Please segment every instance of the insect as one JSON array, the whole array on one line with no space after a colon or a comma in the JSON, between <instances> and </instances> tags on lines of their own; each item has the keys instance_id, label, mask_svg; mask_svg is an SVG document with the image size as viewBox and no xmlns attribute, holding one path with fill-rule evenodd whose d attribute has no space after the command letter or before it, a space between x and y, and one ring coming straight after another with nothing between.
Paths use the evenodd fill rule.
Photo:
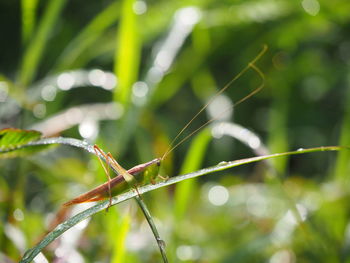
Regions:
<instances>
[{"instance_id":1,"label":"insect","mask_svg":"<svg viewBox=\"0 0 350 263\"><path fill-rule=\"evenodd\" d=\"M153 176L147 176L152 173L148 170L143 176L137 176L153 165L160 166L161 162L161 158L157 158L145 163L136 166L128 170L126 170L120 166L110 153L106 154L96 145L94 145L94 149L97 156L102 155L107 163L107 168L103 165L102 161L99 156L99 159L108 177L108 181L93 189L63 204L67 206L87 202L99 201L105 199L107 196L112 197L112 187L113 189L113 193L120 193L128 189L130 184L137 184L141 185L150 181L154 181ZM109 175L108 166L112 166L113 170L118 172L118 176L111 179Z\"/></svg>"},{"instance_id":2,"label":"insect","mask_svg":"<svg viewBox=\"0 0 350 263\"><path fill-rule=\"evenodd\" d=\"M108 181L85 193L80 195L64 204L64 206L69 206L81 203L97 201L109 198L111 203L111 197L129 189L132 185L137 192L137 185L143 185L149 182L153 183L159 175L158 173L161 162L166 158L168 154L194 134L218 118L218 117L211 119L192 132L177 143L175 143L183 132L185 131L198 116L201 112L205 110L214 99L225 91L234 82L250 69L253 69L262 79L260 86L235 103L234 107L243 102L251 97L261 90L264 86L264 75L255 64L264 54L267 50L267 46L265 45L259 54L242 70L228 83L206 104L198 112L181 130L171 143L168 149L161 158L157 158L145 163L140 164L126 171L113 157L110 153L105 154L97 145L94 146L94 150L108 177ZM109 171L109 166L118 174L115 178L110 178ZM101 158L106 161L107 167L102 162ZM232 105L229 109L225 109L222 113L232 108Z\"/></svg>"}]
</instances>

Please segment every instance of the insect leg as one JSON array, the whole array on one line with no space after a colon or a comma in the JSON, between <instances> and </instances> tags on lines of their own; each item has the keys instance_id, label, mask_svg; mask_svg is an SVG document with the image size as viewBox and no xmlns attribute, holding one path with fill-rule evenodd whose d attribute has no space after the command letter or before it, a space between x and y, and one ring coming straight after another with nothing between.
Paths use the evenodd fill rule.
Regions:
<instances>
[{"instance_id":1,"label":"insect leg","mask_svg":"<svg viewBox=\"0 0 350 263\"><path fill-rule=\"evenodd\" d=\"M111 184L110 169L110 160L113 160L113 158L111 154L109 153L105 154L97 145L94 145L94 150L97 156L99 161L105 172L108 178L108 184L109 200L109 204L107 208L106 207L106 211L108 211L108 209L112 204L112 200L111 187L110 182ZM102 160L101 161L100 155L101 155L105 158L107 166L107 169L106 167Z\"/></svg>"}]
</instances>

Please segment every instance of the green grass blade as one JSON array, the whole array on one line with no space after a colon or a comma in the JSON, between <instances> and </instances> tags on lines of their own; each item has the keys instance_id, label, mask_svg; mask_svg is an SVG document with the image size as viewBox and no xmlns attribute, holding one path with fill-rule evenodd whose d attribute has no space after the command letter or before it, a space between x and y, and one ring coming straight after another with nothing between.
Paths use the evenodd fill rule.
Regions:
<instances>
[{"instance_id":1,"label":"green grass blade","mask_svg":"<svg viewBox=\"0 0 350 263\"><path fill-rule=\"evenodd\" d=\"M129 228L130 228L130 223L131 219L129 214L122 215L118 213L114 212L115 216L112 217L113 221L110 226L111 231L107 232L111 234L111 238L113 238L114 244L113 252L111 260L111 263L121 263L125 262L125 242ZM117 219L117 224L116 222Z\"/></svg>"},{"instance_id":2,"label":"green grass blade","mask_svg":"<svg viewBox=\"0 0 350 263\"><path fill-rule=\"evenodd\" d=\"M149 225L156 240L158 246L164 263L167 263L168 261L165 249L165 243L161 238L158 231L153 219L146 205L143 201L140 195L136 195L135 198L145 217Z\"/></svg>"},{"instance_id":3,"label":"green grass blade","mask_svg":"<svg viewBox=\"0 0 350 263\"><path fill-rule=\"evenodd\" d=\"M138 192L141 194L163 187L178 183L183 181L189 179L220 171L246 164L279 157L309 153L329 151L336 151L345 150L349 151L350 147L332 146L328 146L324 147L318 147L305 149L301 149L294 151L287 152L255 157L238 160L229 162L221 163L218 165L212 167L206 168L190 173L173 177L166 181L160 182L153 185L151 184L138 188ZM33 248L26 252L20 262L21 263L26 263L30 262L48 245L65 232L81 221L109 207L109 199L98 204L78 214L57 226L53 231L48 234ZM139 194L133 189L132 190L112 198L112 205L114 205L135 197Z\"/></svg>"},{"instance_id":4,"label":"green grass blade","mask_svg":"<svg viewBox=\"0 0 350 263\"><path fill-rule=\"evenodd\" d=\"M38 0L22 0L21 3L22 23L22 42L23 44L27 43L31 36L33 32L34 26L35 28L36 18L36 12L37 8Z\"/></svg>"},{"instance_id":5,"label":"green grass blade","mask_svg":"<svg viewBox=\"0 0 350 263\"><path fill-rule=\"evenodd\" d=\"M123 0L122 14L119 29L118 35L117 46L115 56L115 68L114 70L118 78L118 89L115 90L115 100L122 103L126 106L128 104L130 99L132 86L137 79L140 60L140 50L141 46L137 22L137 16L133 10L134 0Z\"/></svg>"},{"instance_id":6,"label":"green grass blade","mask_svg":"<svg viewBox=\"0 0 350 263\"><path fill-rule=\"evenodd\" d=\"M349 184L350 180L349 178L350 170L350 152L348 151L341 151L338 155L336 162L335 171L334 173L336 178L340 180ZM341 145L350 146L350 88L348 88L346 99L346 102L344 103L345 107L346 107L342 125L340 139L339 144Z\"/></svg>"},{"instance_id":7,"label":"green grass blade","mask_svg":"<svg viewBox=\"0 0 350 263\"><path fill-rule=\"evenodd\" d=\"M81 31L70 43L65 49L58 59L57 63L54 67L55 71L61 72L62 71L74 67L76 61L79 56L83 55L84 51L96 42L107 29L111 26L118 20L120 13L120 2L114 1L107 7L102 11Z\"/></svg>"},{"instance_id":8,"label":"green grass blade","mask_svg":"<svg viewBox=\"0 0 350 263\"><path fill-rule=\"evenodd\" d=\"M190 172L199 169L207 151L206 150L209 142L212 137L210 133L209 129L204 129L195 137L184 160L181 170L181 174L189 173ZM174 196L175 202L175 216L177 220L181 220L181 219L186 212L189 203L191 199L189 195L193 194L193 189L195 186L195 180L187 180L180 183L176 186L175 197Z\"/></svg>"},{"instance_id":9,"label":"green grass blade","mask_svg":"<svg viewBox=\"0 0 350 263\"><path fill-rule=\"evenodd\" d=\"M280 84L284 82L278 82L278 84L272 86L277 88L273 91L274 96L274 100L271 109L269 125L269 131L268 148L272 152L280 152L288 150L288 132L286 120L286 116L288 116L289 106L289 86ZM273 160L274 167L279 173L283 174L286 168L287 162L287 158L281 158L278 160Z\"/></svg>"},{"instance_id":10,"label":"green grass blade","mask_svg":"<svg viewBox=\"0 0 350 263\"><path fill-rule=\"evenodd\" d=\"M47 42L55 24L67 0L51 0L46 7L44 15L39 24L36 32L32 40L29 45L24 54L22 63L19 75L19 81L21 85L25 88L34 78L38 68L39 63L44 51L45 46Z\"/></svg>"}]
</instances>

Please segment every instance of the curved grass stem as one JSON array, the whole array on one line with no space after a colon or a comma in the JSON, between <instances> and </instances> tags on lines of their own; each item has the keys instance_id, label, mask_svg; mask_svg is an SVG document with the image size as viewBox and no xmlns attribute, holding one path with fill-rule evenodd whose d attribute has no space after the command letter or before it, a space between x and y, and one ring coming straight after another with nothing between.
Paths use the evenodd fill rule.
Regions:
<instances>
[{"instance_id":1,"label":"curved grass stem","mask_svg":"<svg viewBox=\"0 0 350 263\"><path fill-rule=\"evenodd\" d=\"M318 147L305 149L301 149L294 151L273 154L249 158L227 162L223 162L215 166L206 168L190 173L170 178L166 181L159 182L155 184L150 184L140 187L137 192L133 189L127 192L112 198L112 205L120 203L129 199L134 198L141 194L163 187L167 186L189 179L220 171L224 170L245 164L261 161L278 157L294 155L317 152L330 151L350 150L350 147L334 146L326 146L324 147ZM109 200L98 203L98 204L76 215L59 225L42 239L36 246L26 252L20 262L21 263L29 263L49 244L65 232L83 220L105 209L109 206ZM164 244L159 237L157 240L161 250L164 248Z\"/></svg>"}]
</instances>

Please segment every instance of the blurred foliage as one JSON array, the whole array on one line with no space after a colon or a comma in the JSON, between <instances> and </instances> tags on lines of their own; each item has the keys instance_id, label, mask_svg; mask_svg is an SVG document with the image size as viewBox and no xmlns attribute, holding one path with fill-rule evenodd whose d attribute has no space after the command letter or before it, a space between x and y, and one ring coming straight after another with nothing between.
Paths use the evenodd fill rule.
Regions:
<instances>
[{"instance_id":1,"label":"blurred foliage","mask_svg":"<svg viewBox=\"0 0 350 263\"><path fill-rule=\"evenodd\" d=\"M328 145L350 145L350 83L349 72L350 50L350 1L313 0L291 1L286 0L168 1L109 1L22 0L18 1L1 1L0 12L1 41L0 80L0 128L39 129L44 135L83 138L112 153L123 167L128 168L162 155L176 135L209 99L256 56L265 43L270 49L257 64L265 74L266 86L263 91L233 109L235 114L224 119L248 128L260 137L268 152L282 152L294 149ZM150 208L167 246L170 262L350 262L349 197L350 152L343 151L338 154L322 153L276 159L272 163L242 167L156 191L142 196ZM48 229L61 204L107 180L97 160L78 149L62 146L30 157L0 161L0 261L12 260L17 262L26 249L33 247ZM155 262L161 259L148 226L134 202L128 202L95 216L77 229L72 229L44 253L49 261L60 256L68 262ZM162 174L170 176L230 160L253 156L257 152L227 136L218 138L203 130L190 140L180 145L163 161ZM234 103L258 86L260 79L254 71L249 71L228 89L220 104ZM209 109L206 116L200 115L185 135L212 117Z\"/></svg>"}]
</instances>

